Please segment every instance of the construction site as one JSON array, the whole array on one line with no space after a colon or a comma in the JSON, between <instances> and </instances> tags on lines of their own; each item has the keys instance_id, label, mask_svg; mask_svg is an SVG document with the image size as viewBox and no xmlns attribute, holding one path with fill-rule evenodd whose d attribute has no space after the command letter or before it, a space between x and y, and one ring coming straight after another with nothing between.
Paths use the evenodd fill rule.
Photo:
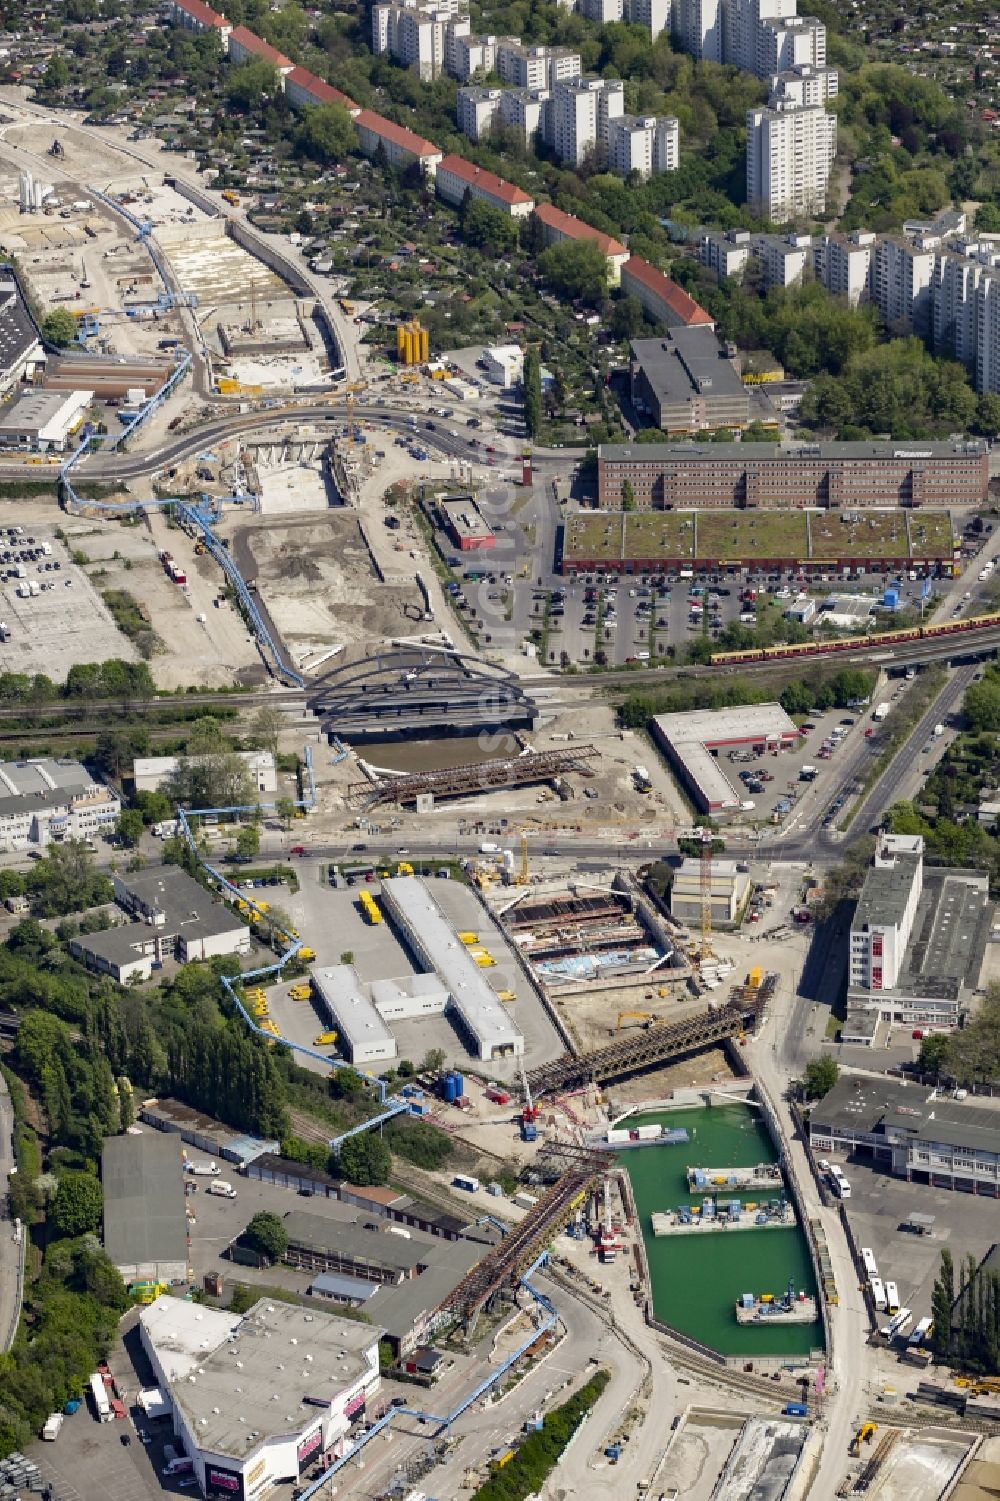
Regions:
<instances>
[{"instance_id":1,"label":"construction site","mask_svg":"<svg viewBox=\"0 0 1000 1501\"><path fill-rule=\"evenodd\" d=\"M349 801L367 809L380 805L410 806L429 812L437 802L477 796L483 793L548 784L558 787L567 772L576 772L586 777L592 775L592 764L598 753L592 745L575 745L571 748L537 753L526 745L517 758L499 758L401 775L383 774L363 760L359 762L366 775L366 780L350 784L348 792Z\"/></svg>"}]
</instances>

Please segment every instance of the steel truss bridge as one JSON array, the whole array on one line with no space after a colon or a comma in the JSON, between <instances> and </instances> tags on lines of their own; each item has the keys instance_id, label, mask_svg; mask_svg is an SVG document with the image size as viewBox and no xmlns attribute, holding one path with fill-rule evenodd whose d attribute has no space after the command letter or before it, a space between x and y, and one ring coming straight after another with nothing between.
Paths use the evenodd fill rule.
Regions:
<instances>
[{"instance_id":1,"label":"steel truss bridge","mask_svg":"<svg viewBox=\"0 0 1000 1501\"><path fill-rule=\"evenodd\" d=\"M552 780L570 771L592 776L591 764L598 753L592 745L582 744L571 748L536 753L527 752L513 759L465 765L425 772L382 776L376 780L351 783L348 789L349 798L369 808L381 803L411 804L420 795L431 794L437 800L501 788L514 788Z\"/></svg>"}]
</instances>

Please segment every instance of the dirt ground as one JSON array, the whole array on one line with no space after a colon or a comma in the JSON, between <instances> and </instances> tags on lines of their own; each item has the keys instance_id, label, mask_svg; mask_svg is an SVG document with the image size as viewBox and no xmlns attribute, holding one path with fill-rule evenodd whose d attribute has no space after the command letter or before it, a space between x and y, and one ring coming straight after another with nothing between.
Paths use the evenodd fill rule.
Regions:
<instances>
[{"instance_id":1,"label":"dirt ground","mask_svg":"<svg viewBox=\"0 0 1000 1501\"><path fill-rule=\"evenodd\" d=\"M416 634L424 611L415 582L380 584L372 564L357 515L344 511L293 524L243 528L239 540L252 555L259 592L276 626L294 656L299 658L337 644L356 649L358 655L376 650L388 636Z\"/></svg>"}]
</instances>

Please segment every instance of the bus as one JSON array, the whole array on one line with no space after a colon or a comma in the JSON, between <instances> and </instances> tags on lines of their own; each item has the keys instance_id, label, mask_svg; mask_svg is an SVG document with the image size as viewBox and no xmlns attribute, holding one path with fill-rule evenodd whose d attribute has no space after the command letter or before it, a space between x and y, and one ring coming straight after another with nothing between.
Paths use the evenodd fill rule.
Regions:
<instances>
[{"instance_id":1,"label":"bus","mask_svg":"<svg viewBox=\"0 0 1000 1501\"><path fill-rule=\"evenodd\" d=\"M876 1312L881 1313L885 1313L888 1307L885 1290L882 1281L877 1277L870 1278L870 1288Z\"/></svg>"},{"instance_id":2,"label":"bus","mask_svg":"<svg viewBox=\"0 0 1000 1501\"><path fill-rule=\"evenodd\" d=\"M95 1418L102 1423L111 1421L112 1413L106 1387L101 1374L95 1372L90 1379L90 1391L95 1411Z\"/></svg>"},{"instance_id":3,"label":"bus","mask_svg":"<svg viewBox=\"0 0 1000 1501\"><path fill-rule=\"evenodd\" d=\"M878 1270L873 1251L869 1248L861 1247L861 1257L866 1275L869 1281L878 1277Z\"/></svg>"},{"instance_id":4,"label":"bus","mask_svg":"<svg viewBox=\"0 0 1000 1501\"><path fill-rule=\"evenodd\" d=\"M933 1330L933 1320L926 1316L920 1320L911 1333L908 1340L908 1348L913 1349L919 1348L923 1344L928 1341Z\"/></svg>"},{"instance_id":5,"label":"bus","mask_svg":"<svg viewBox=\"0 0 1000 1501\"><path fill-rule=\"evenodd\" d=\"M912 1319L912 1312L907 1308L901 1308L880 1331L883 1338L890 1341L898 1335L902 1334Z\"/></svg>"},{"instance_id":6,"label":"bus","mask_svg":"<svg viewBox=\"0 0 1000 1501\"><path fill-rule=\"evenodd\" d=\"M842 1169L837 1165L833 1165L830 1170L830 1180L832 1189L837 1196L843 1200L851 1197L851 1186Z\"/></svg>"},{"instance_id":7,"label":"bus","mask_svg":"<svg viewBox=\"0 0 1000 1501\"><path fill-rule=\"evenodd\" d=\"M900 1306L897 1286L893 1281L887 1280L885 1284L888 1311L890 1315L896 1315L900 1310Z\"/></svg>"}]
</instances>

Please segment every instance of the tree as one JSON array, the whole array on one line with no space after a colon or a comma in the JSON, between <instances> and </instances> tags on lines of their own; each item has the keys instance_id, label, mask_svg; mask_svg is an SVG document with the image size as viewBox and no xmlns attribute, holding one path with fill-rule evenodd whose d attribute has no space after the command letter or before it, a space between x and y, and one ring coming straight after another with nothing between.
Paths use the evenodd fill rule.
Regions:
<instances>
[{"instance_id":1,"label":"tree","mask_svg":"<svg viewBox=\"0 0 1000 1501\"><path fill-rule=\"evenodd\" d=\"M426 1053L420 1067L422 1072L436 1074L443 1068L446 1058L446 1052L440 1048L432 1048Z\"/></svg>"},{"instance_id":2,"label":"tree","mask_svg":"<svg viewBox=\"0 0 1000 1501\"><path fill-rule=\"evenodd\" d=\"M279 753L279 738L283 723L282 717L278 711L267 705L263 705L251 720L249 738L254 747L269 752L276 761Z\"/></svg>"},{"instance_id":3,"label":"tree","mask_svg":"<svg viewBox=\"0 0 1000 1501\"><path fill-rule=\"evenodd\" d=\"M607 293L608 267L606 258L599 245L590 239L576 240L567 239L552 245L542 252L537 261L538 269L543 278L556 293L571 299L579 299L593 306L600 305Z\"/></svg>"},{"instance_id":4,"label":"tree","mask_svg":"<svg viewBox=\"0 0 1000 1501\"><path fill-rule=\"evenodd\" d=\"M43 88L50 91L57 91L66 87L70 80L69 67L64 57L57 52L52 54L48 60L42 79Z\"/></svg>"},{"instance_id":5,"label":"tree","mask_svg":"<svg viewBox=\"0 0 1000 1501\"><path fill-rule=\"evenodd\" d=\"M58 1235L64 1237L74 1237L98 1230L101 1221L103 1206L103 1198L100 1183L94 1175L86 1172L67 1172L60 1176L57 1189L48 1216L48 1225Z\"/></svg>"},{"instance_id":6,"label":"tree","mask_svg":"<svg viewBox=\"0 0 1000 1501\"><path fill-rule=\"evenodd\" d=\"M116 835L123 844L131 848L137 847L141 840L145 826L141 811L135 808L123 810L119 815L116 824Z\"/></svg>"},{"instance_id":7,"label":"tree","mask_svg":"<svg viewBox=\"0 0 1000 1501\"><path fill-rule=\"evenodd\" d=\"M489 250L498 255L510 254L516 247L518 242L518 228L516 222L501 210L482 199L476 199L468 189L464 196L461 211L462 233L468 243L478 248Z\"/></svg>"},{"instance_id":8,"label":"tree","mask_svg":"<svg viewBox=\"0 0 1000 1501\"><path fill-rule=\"evenodd\" d=\"M523 367L524 412L525 428L530 438L536 436L540 429L542 417L540 356L536 348L530 348L525 355Z\"/></svg>"},{"instance_id":9,"label":"tree","mask_svg":"<svg viewBox=\"0 0 1000 1501\"><path fill-rule=\"evenodd\" d=\"M288 1234L282 1219L275 1213L263 1211L254 1215L248 1224L244 1233L244 1239L256 1250L269 1258L272 1263L277 1263L282 1260L287 1250L289 1242Z\"/></svg>"},{"instance_id":10,"label":"tree","mask_svg":"<svg viewBox=\"0 0 1000 1501\"><path fill-rule=\"evenodd\" d=\"M625 479L622 484L621 490L622 508L625 511L633 511L636 505L634 488L629 480Z\"/></svg>"},{"instance_id":11,"label":"tree","mask_svg":"<svg viewBox=\"0 0 1000 1501\"><path fill-rule=\"evenodd\" d=\"M931 1314L933 1321L933 1350L939 1359L947 1358L951 1341L951 1329L952 1309L955 1299L954 1266L951 1252L946 1247L942 1249L940 1271L933 1285L931 1301Z\"/></svg>"},{"instance_id":12,"label":"tree","mask_svg":"<svg viewBox=\"0 0 1000 1501\"><path fill-rule=\"evenodd\" d=\"M119 1128L122 1133L126 1132L135 1121L135 1111L133 1093L130 1081L126 1076L120 1075L116 1081L117 1093L119 1104Z\"/></svg>"},{"instance_id":13,"label":"tree","mask_svg":"<svg viewBox=\"0 0 1000 1501\"><path fill-rule=\"evenodd\" d=\"M630 339L639 334L643 327L644 313L642 304L636 296L630 294L614 300L610 318L611 333L618 339Z\"/></svg>"},{"instance_id":14,"label":"tree","mask_svg":"<svg viewBox=\"0 0 1000 1501\"><path fill-rule=\"evenodd\" d=\"M346 109L337 104L326 104L304 110L297 134L297 144L302 151L321 163L339 162L357 152L357 134L352 120Z\"/></svg>"},{"instance_id":15,"label":"tree","mask_svg":"<svg viewBox=\"0 0 1000 1501\"><path fill-rule=\"evenodd\" d=\"M259 827L255 824L248 824L240 827L236 839L236 852L242 859L251 859L259 855L261 839Z\"/></svg>"},{"instance_id":16,"label":"tree","mask_svg":"<svg viewBox=\"0 0 1000 1501\"><path fill-rule=\"evenodd\" d=\"M807 1062L804 1072L804 1083L806 1098L811 1100L822 1098L833 1088L839 1077L839 1068L834 1058L824 1055Z\"/></svg>"},{"instance_id":17,"label":"tree","mask_svg":"<svg viewBox=\"0 0 1000 1501\"><path fill-rule=\"evenodd\" d=\"M291 826L296 810L294 801L287 797L279 797L275 804L275 811L287 831Z\"/></svg>"},{"instance_id":18,"label":"tree","mask_svg":"<svg viewBox=\"0 0 1000 1501\"><path fill-rule=\"evenodd\" d=\"M341 1146L339 1158L331 1164L342 1178L357 1186L381 1186L388 1182L392 1161L390 1148L381 1137L371 1131L349 1138Z\"/></svg>"},{"instance_id":19,"label":"tree","mask_svg":"<svg viewBox=\"0 0 1000 1501\"><path fill-rule=\"evenodd\" d=\"M948 1036L947 1041L946 1065L949 1073L964 1084L988 1083L1000 1076L1000 986L995 982L990 984L979 1010L964 1027Z\"/></svg>"},{"instance_id":20,"label":"tree","mask_svg":"<svg viewBox=\"0 0 1000 1501\"><path fill-rule=\"evenodd\" d=\"M924 1073L937 1075L946 1069L947 1065L949 1049L949 1039L947 1035L942 1033L937 1033L923 1037L919 1052L919 1066Z\"/></svg>"},{"instance_id":21,"label":"tree","mask_svg":"<svg viewBox=\"0 0 1000 1501\"><path fill-rule=\"evenodd\" d=\"M258 108L264 97L273 98L277 92L277 74L273 66L263 61L252 61L227 69L225 92L229 103L241 110L249 112Z\"/></svg>"},{"instance_id":22,"label":"tree","mask_svg":"<svg viewBox=\"0 0 1000 1501\"><path fill-rule=\"evenodd\" d=\"M67 307L56 307L46 314L41 325L42 334L49 342L60 347L65 347L74 341L79 325L73 313Z\"/></svg>"},{"instance_id":23,"label":"tree","mask_svg":"<svg viewBox=\"0 0 1000 1501\"><path fill-rule=\"evenodd\" d=\"M335 1070L330 1080L330 1091L334 1098L347 1099L355 1098L363 1092L366 1087L364 1077L354 1069L349 1067L342 1067Z\"/></svg>"}]
</instances>

